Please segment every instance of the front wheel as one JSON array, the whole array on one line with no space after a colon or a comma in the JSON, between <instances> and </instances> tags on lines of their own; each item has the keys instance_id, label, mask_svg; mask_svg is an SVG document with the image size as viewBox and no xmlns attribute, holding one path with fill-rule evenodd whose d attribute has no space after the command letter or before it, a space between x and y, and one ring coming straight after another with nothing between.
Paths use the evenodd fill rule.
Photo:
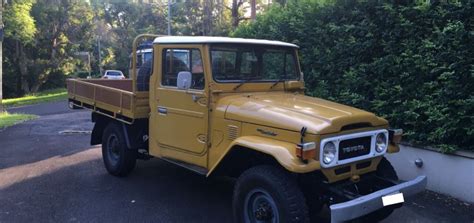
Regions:
<instances>
[{"instance_id":1,"label":"front wheel","mask_svg":"<svg viewBox=\"0 0 474 223\"><path fill-rule=\"evenodd\" d=\"M286 172L283 169L271 166L257 166L245 171L238 179L234 189L233 202L234 221L247 223L268 222L275 223L284 222L309 222L308 210L305 201L304 196L294 179Z\"/></svg>"},{"instance_id":2,"label":"front wheel","mask_svg":"<svg viewBox=\"0 0 474 223\"><path fill-rule=\"evenodd\" d=\"M121 128L120 124L114 122L110 122L105 129L103 133L102 142L102 155L104 164L107 170L111 175L118 176L122 177L127 175L135 168L137 154L136 150L129 149L126 145L124 133Z\"/></svg>"}]
</instances>

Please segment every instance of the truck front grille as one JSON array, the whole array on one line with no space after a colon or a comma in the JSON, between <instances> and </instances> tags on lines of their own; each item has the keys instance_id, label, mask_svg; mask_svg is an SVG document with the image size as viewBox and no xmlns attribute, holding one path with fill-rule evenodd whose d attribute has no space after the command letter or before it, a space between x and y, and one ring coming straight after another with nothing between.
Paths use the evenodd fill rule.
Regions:
<instances>
[{"instance_id":1,"label":"truck front grille","mask_svg":"<svg viewBox=\"0 0 474 223\"><path fill-rule=\"evenodd\" d=\"M366 155L370 153L371 145L371 136L368 136L364 137L349 139L341 141L339 145L339 157L338 155L339 160L342 160L356 157Z\"/></svg>"}]
</instances>

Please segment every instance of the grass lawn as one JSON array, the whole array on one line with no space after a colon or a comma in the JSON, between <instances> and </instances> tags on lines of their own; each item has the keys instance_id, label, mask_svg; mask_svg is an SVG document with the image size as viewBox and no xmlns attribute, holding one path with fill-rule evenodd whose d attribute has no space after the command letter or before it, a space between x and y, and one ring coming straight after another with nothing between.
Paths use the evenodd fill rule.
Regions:
<instances>
[{"instance_id":1,"label":"grass lawn","mask_svg":"<svg viewBox=\"0 0 474 223\"><path fill-rule=\"evenodd\" d=\"M22 122L25 121L37 118L37 116L35 115L23 114L19 114L17 113L11 114L7 112L2 112L4 113L0 113L0 129L14 125Z\"/></svg>"},{"instance_id":2,"label":"grass lawn","mask_svg":"<svg viewBox=\"0 0 474 223\"><path fill-rule=\"evenodd\" d=\"M43 102L56 101L68 98L67 97L67 92L65 88L59 88L61 89L56 89L44 91L18 98L4 99L2 101L3 105L7 107L10 107L34 104Z\"/></svg>"}]
</instances>

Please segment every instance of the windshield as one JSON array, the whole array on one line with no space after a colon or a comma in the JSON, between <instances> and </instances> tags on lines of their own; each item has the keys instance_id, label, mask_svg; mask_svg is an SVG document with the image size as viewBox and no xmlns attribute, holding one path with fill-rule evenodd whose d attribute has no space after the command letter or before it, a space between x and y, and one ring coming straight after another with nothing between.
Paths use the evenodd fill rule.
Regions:
<instances>
[{"instance_id":1,"label":"windshield","mask_svg":"<svg viewBox=\"0 0 474 223\"><path fill-rule=\"evenodd\" d=\"M230 46L221 44L223 45L215 45L211 47L212 71L214 79L218 82L240 82L243 80L248 80L253 82L264 81L275 81L284 79L291 80L298 80L300 76L297 71L295 51L293 48L284 47L253 45Z\"/></svg>"}]
</instances>

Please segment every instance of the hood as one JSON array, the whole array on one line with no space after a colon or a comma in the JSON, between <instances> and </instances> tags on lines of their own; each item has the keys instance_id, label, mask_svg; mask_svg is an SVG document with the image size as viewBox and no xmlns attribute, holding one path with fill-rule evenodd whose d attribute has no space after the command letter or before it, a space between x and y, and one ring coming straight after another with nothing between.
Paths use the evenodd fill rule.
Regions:
<instances>
[{"instance_id":1,"label":"hood","mask_svg":"<svg viewBox=\"0 0 474 223\"><path fill-rule=\"evenodd\" d=\"M302 127L306 127L308 133L319 134L325 134L339 132L345 126L357 125L362 124L372 126L379 126L389 124L386 120L366 111L325 100L297 94L285 93L259 93L224 97L219 102L228 104L225 113L225 118L229 119L271 127L295 131L300 131Z\"/></svg>"}]
</instances>

